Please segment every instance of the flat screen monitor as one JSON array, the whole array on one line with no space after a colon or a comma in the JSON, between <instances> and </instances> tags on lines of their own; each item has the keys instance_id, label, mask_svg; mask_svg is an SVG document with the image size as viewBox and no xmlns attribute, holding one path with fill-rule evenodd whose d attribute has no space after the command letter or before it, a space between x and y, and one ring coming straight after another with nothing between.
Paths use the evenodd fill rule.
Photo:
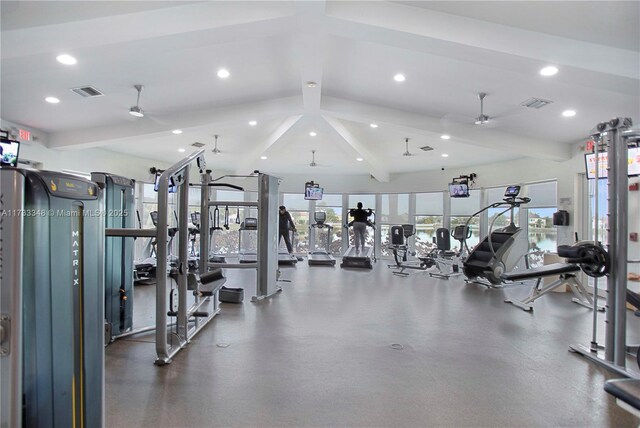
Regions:
<instances>
[{"instance_id":1,"label":"flat screen monitor","mask_svg":"<svg viewBox=\"0 0 640 428\"><path fill-rule=\"evenodd\" d=\"M159 186L161 174L161 172L157 172L156 175L155 179L154 190L157 192L159 190ZM169 189L169 193L176 193L177 191L177 186L170 182Z\"/></svg>"},{"instance_id":2,"label":"flat screen monitor","mask_svg":"<svg viewBox=\"0 0 640 428\"><path fill-rule=\"evenodd\" d=\"M628 176L636 176L640 175L640 147L633 147L628 149ZM587 177L589 179L595 179L596 173L595 175L596 168L595 164L596 158L595 153L585 154L585 162ZM608 153L604 152L600 152L598 155L598 178L607 178L608 158Z\"/></svg>"},{"instance_id":3,"label":"flat screen monitor","mask_svg":"<svg viewBox=\"0 0 640 428\"><path fill-rule=\"evenodd\" d=\"M455 198L460 198L469 197L469 189L468 184L462 183L453 183L449 184L449 189L450 197Z\"/></svg>"},{"instance_id":4,"label":"flat screen monitor","mask_svg":"<svg viewBox=\"0 0 640 428\"><path fill-rule=\"evenodd\" d=\"M323 194L323 188L319 187L308 186L306 187L305 188L305 195L304 199L307 200L322 200Z\"/></svg>"},{"instance_id":5,"label":"flat screen monitor","mask_svg":"<svg viewBox=\"0 0 640 428\"><path fill-rule=\"evenodd\" d=\"M507 197L514 197L518 196L521 187L517 185L512 185L514 186L508 186L506 189L504 196Z\"/></svg>"},{"instance_id":6,"label":"flat screen monitor","mask_svg":"<svg viewBox=\"0 0 640 428\"><path fill-rule=\"evenodd\" d=\"M17 167L19 150L20 142L3 138L0 141L0 165L8 165L13 167Z\"/></svg>"}]
</instances>

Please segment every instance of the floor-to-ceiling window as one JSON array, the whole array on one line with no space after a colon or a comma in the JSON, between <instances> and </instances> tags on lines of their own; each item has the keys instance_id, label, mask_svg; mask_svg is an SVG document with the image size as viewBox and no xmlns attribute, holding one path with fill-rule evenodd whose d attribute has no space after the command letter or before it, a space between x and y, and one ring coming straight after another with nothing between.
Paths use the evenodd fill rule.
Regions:
<instances>
[{"instance_id":1,"label":"floor-to-ceiling window","mask_svg":"<svg viewBox=\"0 0 640 428\"><path fill-rule=\"evenodd\" d=\"M409 194L381 194L381 212L377 221L378 227L380 227L380 253L384 256L393 254L389 247L390 243L390 230L391 226L409 223Z\"/></svg>"},{"instance_id":2,"label":"floor-to-ceiling window","mask_svg":"<svg viewBox=\"0 0 640 428\"><path fill-rule=\"evenodd\" d=\"M283 204L291 215L296 228L297 232L293 241L295 253L306 253L309 248L309 201L304 199L304 194L285 193L283 196ZM281 250L286 248L284 241L283 239L279 244Z\"/></svg>"},{"instance_id":3,"label":"floor-to-ceiling window","mask_svg":"<svg viewBox=\"0 0 640 428\"><path fill-rule=\"evenodd\" d=\"M488 230L494 230L506 227L513 221L514 225L519 226L519 208L515 208L511 211L508 206L502 206L495 208L490 208L487 210L488 226ZM505 196L504 195L506 188L504 187L497 187L493 188L488 188L485 190L487 197L487 201L489 205L494 203L501 202Z\"/></svg>"},{"instance_id":4,"label":"floor-to-ceiling window","mask_svg":"<svg viewBox=\"0 0 640 428\"><path fill-rule=\"evenodd\" d=\"M549 252L556 252L557 246L557 230L553 225L553 213L557 211L557 181L546 182L530 184L526 186L527 194L531 201L527 204L522 206L527 210L527 223L529 246L532 251Z\"/></svg>"},{"instance_id":5,"label":"floor-to-ceiling window","mask_svg":"<svg viewBox=\"0 0 640 428\"><path fill-rule=\"evenodd\" d=\"M442 228L444 223L443 208L444 192L432 192L430 193L419 193L415 194L415 212L414 221L416 232L414 240L415 251L420 255L427 254L433 246L433 240L435 236L435 232L438 228Z\"/></svg>"},{"instance_id":6,"label":"floor-to-ceiling window","mask_svg":"<svg viewBox=\"0 0 640 428\"><path fill-rule=\"evenodd\" d=\"M342 254L342 238L347 230L343 228L342 219L343 212L342 205L342 194L324 194L322 200L316 202L316 211L322 211L326 213L326 223L333 226L334 237L330 247L330 253L336 255Z\"/></svg>"}]
</instances>

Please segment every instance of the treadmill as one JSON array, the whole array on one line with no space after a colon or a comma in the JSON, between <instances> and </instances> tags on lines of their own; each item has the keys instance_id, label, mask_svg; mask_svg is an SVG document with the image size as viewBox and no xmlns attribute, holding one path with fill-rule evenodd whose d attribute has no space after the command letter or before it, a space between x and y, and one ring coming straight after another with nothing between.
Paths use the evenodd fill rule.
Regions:
<instances>
[{"instance_id":1,"label":"treadmill","mask_svg":"<svg viewBox=\"0 0 640 428\"><path fill-rule=\"evenodd\" d=\"M345 267L364 268L371 269L373 268L373 264L376 260L375 255L375 237L374 235L373 246L366 246L359 251L361 252L356 252L356 249L354 245L350 245L346 252L344 253L340 267L344 268ZM375 221L368 222L367 226L372 228L375 235Z\"/></svg>"},{"instance_id":2,"label":"treadmill","mask_svg":"<svg viewBox=\"0 0 640 428\"><path fill-rule=\"evenodd\" d=\"M239 235L239 263L257 263L257 240L258 218L248 217L240 224Z\"/></svg>"},{"instance_id":3,"label":"treadmill","mask_svg":"<svg viewBox=\"0 0 640 428\"><path fill-rule=\"evenodd\" d=\"M298 258L293 254L289 254L287 247L286 249L286 244L283 248L279 243L278 252L278 265L293 265L298 262ZM295 247L295 233L290 229L290 241L293 249Z\"/></svg>"},{"instance_id":4,"label":"treadmill","mask_svg":"<svg viewBox=\"0 0 640 428\"><path fill-rule=\"evenodd\" d=\"M314 217L315 223L310 226L310 242L314 242L314 249L309 251L308 256L308 263L310 266L315 265L324 265L335 266L336 260L329 254L333 233L333 226L325 223L326 219L326 212L315 212ZM316 233L323 229L327 229L327 237L325 242L321 243L321 245L317 245L318 242L315 238L320 235Z\"/></svg>"}]
</instances>

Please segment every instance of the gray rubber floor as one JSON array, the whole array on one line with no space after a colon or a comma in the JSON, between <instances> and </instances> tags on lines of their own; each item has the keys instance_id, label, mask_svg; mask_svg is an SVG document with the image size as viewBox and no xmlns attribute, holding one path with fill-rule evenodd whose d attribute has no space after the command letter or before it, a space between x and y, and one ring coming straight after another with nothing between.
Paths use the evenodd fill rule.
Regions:
<instances>
[{"instance_id":1,"label":"gray rubber floor","mask_svg":"<svg viewBox=\"0 0 640 428\"><path fill-rule=\"evenodd\" d=\"M154 367L155 351L152 334L117 341L106 349L106 422L108 427L211 427L218 426L271 427L378 426L383 427L520 427L524 426L635 427L640 421L618 407L602 386L612 375L568 350L569 344L590 342L592 311L570 302L570 295L554 293L537 301L533 314L503 303L505 296L525 296L529 287L489 290L479 285L465 285L462 279L437 280L421 272L406 278L394 276L380 260L372 271L307 265L306 260L294 268L282 269L283 291L270 300L251 304L250 297L255 293L254 274L246 271L228 271L227 287L245 287L245 302L239 305L221 304L221 313L169 366ZM154 286L136 287L136 315L143 323L153 311ZM640 322L629 312L630 339L635 340Z\"/></svg>"}]
</instances>

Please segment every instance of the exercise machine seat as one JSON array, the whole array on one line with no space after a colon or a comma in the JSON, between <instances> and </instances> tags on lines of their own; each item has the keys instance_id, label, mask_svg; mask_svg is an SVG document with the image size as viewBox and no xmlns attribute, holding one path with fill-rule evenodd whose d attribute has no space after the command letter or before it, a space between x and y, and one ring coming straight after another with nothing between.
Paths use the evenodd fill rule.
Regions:
<instances>
[{"instance_id":1,"label":"exercise machine seat","mask_svg":"<svg viewBox=\"0 0 640 428\"><path fill-rule=\"evenodd\" d=\"M501 275L501 278L505 280L514 281L528 279L532 279L549 276L571 273L580 271L580 267L578 265L562 263L553 263L555 264L546 265L541 267L520 271L505 273Z\"/></svg>"},{"instance_id":2,"label":"exercise machine seat","mask_svg":"<svg viewBox=\"0 0 640 428\"><path fill-rule=\"evenodd\" d=\"M610 380L606 382L604 387L605 391L634 408L640 410L640 379L619 379L615 380Z\"/></svg>"},{"instance_id":3,"label":"exercise machine seat","mask_svg":"<svg viewBox=\"0 0 640 428\"><path fill-rule=\"evenodd\" d=\"M226 279L221 268L217 268L210 271L200 275L200 282L205 285L211 283L215 281Z\"/></svg>"}]
</instances>

